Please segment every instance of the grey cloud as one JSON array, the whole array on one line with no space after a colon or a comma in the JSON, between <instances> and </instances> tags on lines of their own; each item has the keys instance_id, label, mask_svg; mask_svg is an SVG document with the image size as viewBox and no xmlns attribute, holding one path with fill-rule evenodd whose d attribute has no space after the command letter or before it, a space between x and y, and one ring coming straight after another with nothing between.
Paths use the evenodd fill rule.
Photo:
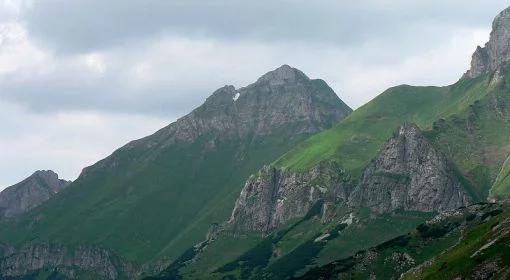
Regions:
<instances>
[{"instance_id":1,"label":"grey cloud","mask_svg":"<svg viewBox=\"0 0 510 280\"><path fill-rule=\"evenodd\" d=\"M24 70L0 75L0 99L22 105L34 111L94 110L112 112L130 112L161 116L182 115L201 103L207 95L225 84L244 86L272 68L285 63L298 67L305 66L312 70L327 69L334 72L317 71L322 75L327 74L339 93L349 83L344 76L363 80L363 72L384 68L394 72L399 67L394 67L409 57L431 49L437 49L461 29L486 28L499 10L506 6L506 1L495 0L489 5L483 0L417 1L400 0L320 1L243 1L227 0L209 1L109 0L47 0L35 2L23 9L17 18L27 28L30 42L35 39L47 47L41 49L50 54L53 69L46 75L25 75ZM90 76L81 67L65 68L66 60L76 60L81 54L93 52L104 54L108 68L100 77ZM134 75L124 73L138 63L157 64L151 81L141 86L129 85ZM354 108L379 93L350 88L346 94L356 101ZM180 39L189 40L189 45L167 46L161 42ZM358 77L348 76L353 67L357 68ZM40 64L35 72L45 72L46 65Z\"/></svg>"},{"instance_id":2,"label":"grey cloud","mask_svg":"<svg viewBox=\"0 0 510 280\"><path fill-rule=\"evenodd\" d=\"M297 41L356 46L361 42L369 40L381 40L398 43L394 38L407 39L407 44L412 44L429 33L437 33L436 26L446 29L452 26L478 26L485 27L499 9L503 8L508 4L501 0L491 1L489 6L486 1L479 0L466 2L462 0L440 1L377 0L345 1L304 1L300 0L258 1L239 1L231 0L209 1L185 0L170 1L150 0L134 0L130 1L116 0L105 1L99 0L48 0L35 2L32 8L25 10L23 17L31 34L56 50L67 53L88 52L134 41L138 41L163 34L203 38L211 37L226 40L248 39L252 40L281 41ZM423 28L424 23L431 28Z\"/></svg>"},{"instance_id":3,"label":"grey cloud","mask_svg":"<svg viewBox=\"0 0 510 280\"><path fill-rule=\"evenodd\" d=\"M86 81L69 82L55 78L57 79L43 80L31 80L20 83L11 83L2 85L0 96L2 100L22 105L31 111L41 113L75 111L101 111L113 113L132 113L158 116L163 118L170 119L183 115L202 102L210 91L203 88L176 88L171 85L159 84L143 88L143 94L127 88L123 88L119 83L104 79L96 81L92 84Z\"/></svg>"}]
</instances>

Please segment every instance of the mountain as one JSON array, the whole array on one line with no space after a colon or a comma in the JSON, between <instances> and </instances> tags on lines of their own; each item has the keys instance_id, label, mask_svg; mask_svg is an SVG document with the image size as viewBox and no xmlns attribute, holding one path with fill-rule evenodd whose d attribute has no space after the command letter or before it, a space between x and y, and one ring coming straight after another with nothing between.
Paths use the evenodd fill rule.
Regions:
<instances>
[{"instance_id":1,"label":"mountain","mask_svg":"<svg viewBox=\"0 0 510 280\"><path fill-rule=\"evenodd\" d=\"M48 243L59 248L65 246L73 254L84 255L89 249L77 253L70 249L77 247L96 247L105 249L112 255L136 266L144 265L143 271L155 270L174 259L205 236L211 225L227 219L245 180L265 163L273 161L301 141L313 134L332 126L352 112L351 108L345 105L324 81L309 78L302 72L287 65L283 65L259 78L254 84L238 89L228 85L218 89L200 106L187 115L150 136L129 143L108 157L85 169L76 181L58 196L14 222L0 227L0 240L8 245L23 248L20 252L26 252ZM21 263L30 261L32 255L14 252ZM54 262L42 263L37 269L52 267ZM119 268L119 275L132 273ZM86 261L77 263L86 265Z\"/></svg>"},{"instance_id":2,"label":"mountain","mask_svg":"<svg viewBox=\"0 0 510 280\"><path fill-rule=\"evenodd\" d=\"M389 89L355 111L338 124L303 141L272 163L266 165L247 180L229 219L215 226L202 242L191 248L154 279L200 278L221 279L284 279L305 274L311 268L324 266L332 262L355 256L356 252L369 249L411 231L437 214L441 215L486 200L503 200L510 194L508 158L510 154L510 79L509 58L510 24L509 7L495 18L489 43L475 52L471 68L461 79L452 85L442 87L401 85ZM371 260L351 258L355 267ZM448 247L435 247L428 259ZM418 264L415 259L406 269ZM382 274L376 278L390 279ZM405 260L406 255L394 255Z\"/></svg>"},{"instance_id":3,"label":"mountain","mask_svg":"<svg viewBox=\"0 0 510 280\"><path fill-rule=\"evenodd\" d=\"M60 179L59 179L57 174L50 170L43 171L37 171L21 182L7 188L0 192L0 220L14 218L43 203L68 186L72 182Z\"/></svg>"},{"instance_id":4,"label":"mountain","mask_svg":"<svg viewBox=\"0 0 510 280\"><path fill-rule=\"evenodd\" d=\"M72 185L34 210L0 226L0 272L3 277L106 279L258 279L320 278L383 279L441 279L506 277L508 272L508 215L510 136L510 15L507 9L495 18L489 42L474 53L471 68L453 85L441 87L400 85L387 90L363 106L352 112L323 81L310 79L300 71L285 65L268 73L249 86L239 89L229 85L219 89L194 111L152 135L129 143L105 159L86 169Z\"/></svg>"}]
</instances>

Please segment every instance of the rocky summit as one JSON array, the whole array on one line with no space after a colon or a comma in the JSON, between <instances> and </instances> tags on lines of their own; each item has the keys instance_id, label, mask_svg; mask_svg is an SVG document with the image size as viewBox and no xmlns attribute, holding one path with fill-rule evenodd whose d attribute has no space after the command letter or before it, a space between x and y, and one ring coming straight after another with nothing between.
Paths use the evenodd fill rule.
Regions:
<instances>
[{"instance_id":1,"label":"rocky summit","mask_svg":"<svg viewBox=\"0 0 510 280\"><path fill-rule=\"evenodd\" d=\"M478 47L472 57L471 66L470 70L465 74L472 78L495 71L501 66L510 60L510 50L509 46L510 36L510 8L507 8L500 13L494 20L492 26L492 30L489 40L484 47Z\"/></svg>"},{"instance_id":2,"label":"rocky summit","mask_svg":"<svg viewBox=\"0 0 510 280\"><path fill-rule=\"evenodd\" d=\"M21 182L7 188L0 193L0 219L13 218L39 205L52 197L70 184L70 181L59 179L57 174L49 169L45 171L37 171Z\"/></svg>"}]
</instances>

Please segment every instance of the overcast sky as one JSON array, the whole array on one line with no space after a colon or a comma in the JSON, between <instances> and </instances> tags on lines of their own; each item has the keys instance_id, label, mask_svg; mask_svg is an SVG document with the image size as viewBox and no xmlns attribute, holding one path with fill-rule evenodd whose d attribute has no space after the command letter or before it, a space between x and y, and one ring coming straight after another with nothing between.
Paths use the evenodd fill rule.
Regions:
<instances>
[{"instance_id":1,"label":"overcast sky","mask_svg":"<svg viewBox=\"0 0 510 280\"><path fill-rule=\"evenodd\" d=\"M491 21L497 13L509 5L510 1L490 0L359 0L355 1L263 0L251 1L227 0L205 1L129 0L50 0L34 1L0 0L0 190L19 181L39 169L52 169L67 179L75 179L83 167L93 164L130 140L148 135L198 106L216 89L224 85L244 86L254 81L261 75L283 64L288 64L301 70L311 77L324 79L348 105L356 109L389 87L403 83L417 85L445 85L453 83L468 69L471 55L477 45L484 44L488 39Z\"/></svg>"}]
</instances>

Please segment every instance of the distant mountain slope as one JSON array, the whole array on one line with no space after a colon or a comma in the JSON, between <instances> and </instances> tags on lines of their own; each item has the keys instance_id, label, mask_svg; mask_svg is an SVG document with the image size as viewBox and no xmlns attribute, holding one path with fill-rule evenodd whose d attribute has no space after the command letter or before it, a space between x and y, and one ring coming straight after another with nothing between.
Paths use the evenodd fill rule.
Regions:
<instances>
[{"instance_id":1,"label":"distant mountain slope","mask_svg":"<svg viewBox=\"0 0 510 280\"><path fill-rule=\"evenodd\" d=\"M490 40L484 50L487 59L478 62L478 53L473 54L472 68L455 84L443 87L421 87L402 85L389 89L353 113L334 127L308 138L274 162L255 173L246 183L229 220L215 228L203 243L191 249L156 279L172 279L180 276L194 279L206 277L237 279L284 279L342 257L348 252L366 249L383 241L398 236L423 221L423 216L467 206L476 201L485 201L490 191L491 199L504 199L510 192L507 177L510 148L510 73L508 62L510 58L510 7L495 18ZM222 257L210 260L215 254ZM346 220L351 222L343 229ZM228 248L229 254L221 254Z\"/></svg>"},{"instance_id":2,"label":"distant mountain slope","mask_svg":"<svg viewBox=\"0 0 510 280\"><path fill-rule=\"evenodd\" d=\"M86 168L77 180L61 195L15 223L0 227L0 239L15 244L35 243L48 241L64 244L92 244L111 249L128 260L141 263L162 258L174 258L203 238L212 223L223 221L228 217L244 180L264 164L272 161L302 140L319 131L330 127L348 115L351 111L324 81L310 79L298 70L285 65L264 75L253 84L240 89L228 86L218 89L199 107L189 114L150 136L130 143L116 151L112 155L90 167Z\"/></svg>"},{"instance_id":3,"label":"distant mountain slope","mask_svg":"<svg viewBox=\"0 0 510 280\"><path fill-rule=\"evenodd\" d=\"M0 192L0 220L8 218L12 218L18 216L27 211L39 205L53 196L68 186L72 182L60 179L59 179L57 174L52 171L49 170L45 171L37 171L21 182L7 188Z\"/></svg>"}]
</instances>

